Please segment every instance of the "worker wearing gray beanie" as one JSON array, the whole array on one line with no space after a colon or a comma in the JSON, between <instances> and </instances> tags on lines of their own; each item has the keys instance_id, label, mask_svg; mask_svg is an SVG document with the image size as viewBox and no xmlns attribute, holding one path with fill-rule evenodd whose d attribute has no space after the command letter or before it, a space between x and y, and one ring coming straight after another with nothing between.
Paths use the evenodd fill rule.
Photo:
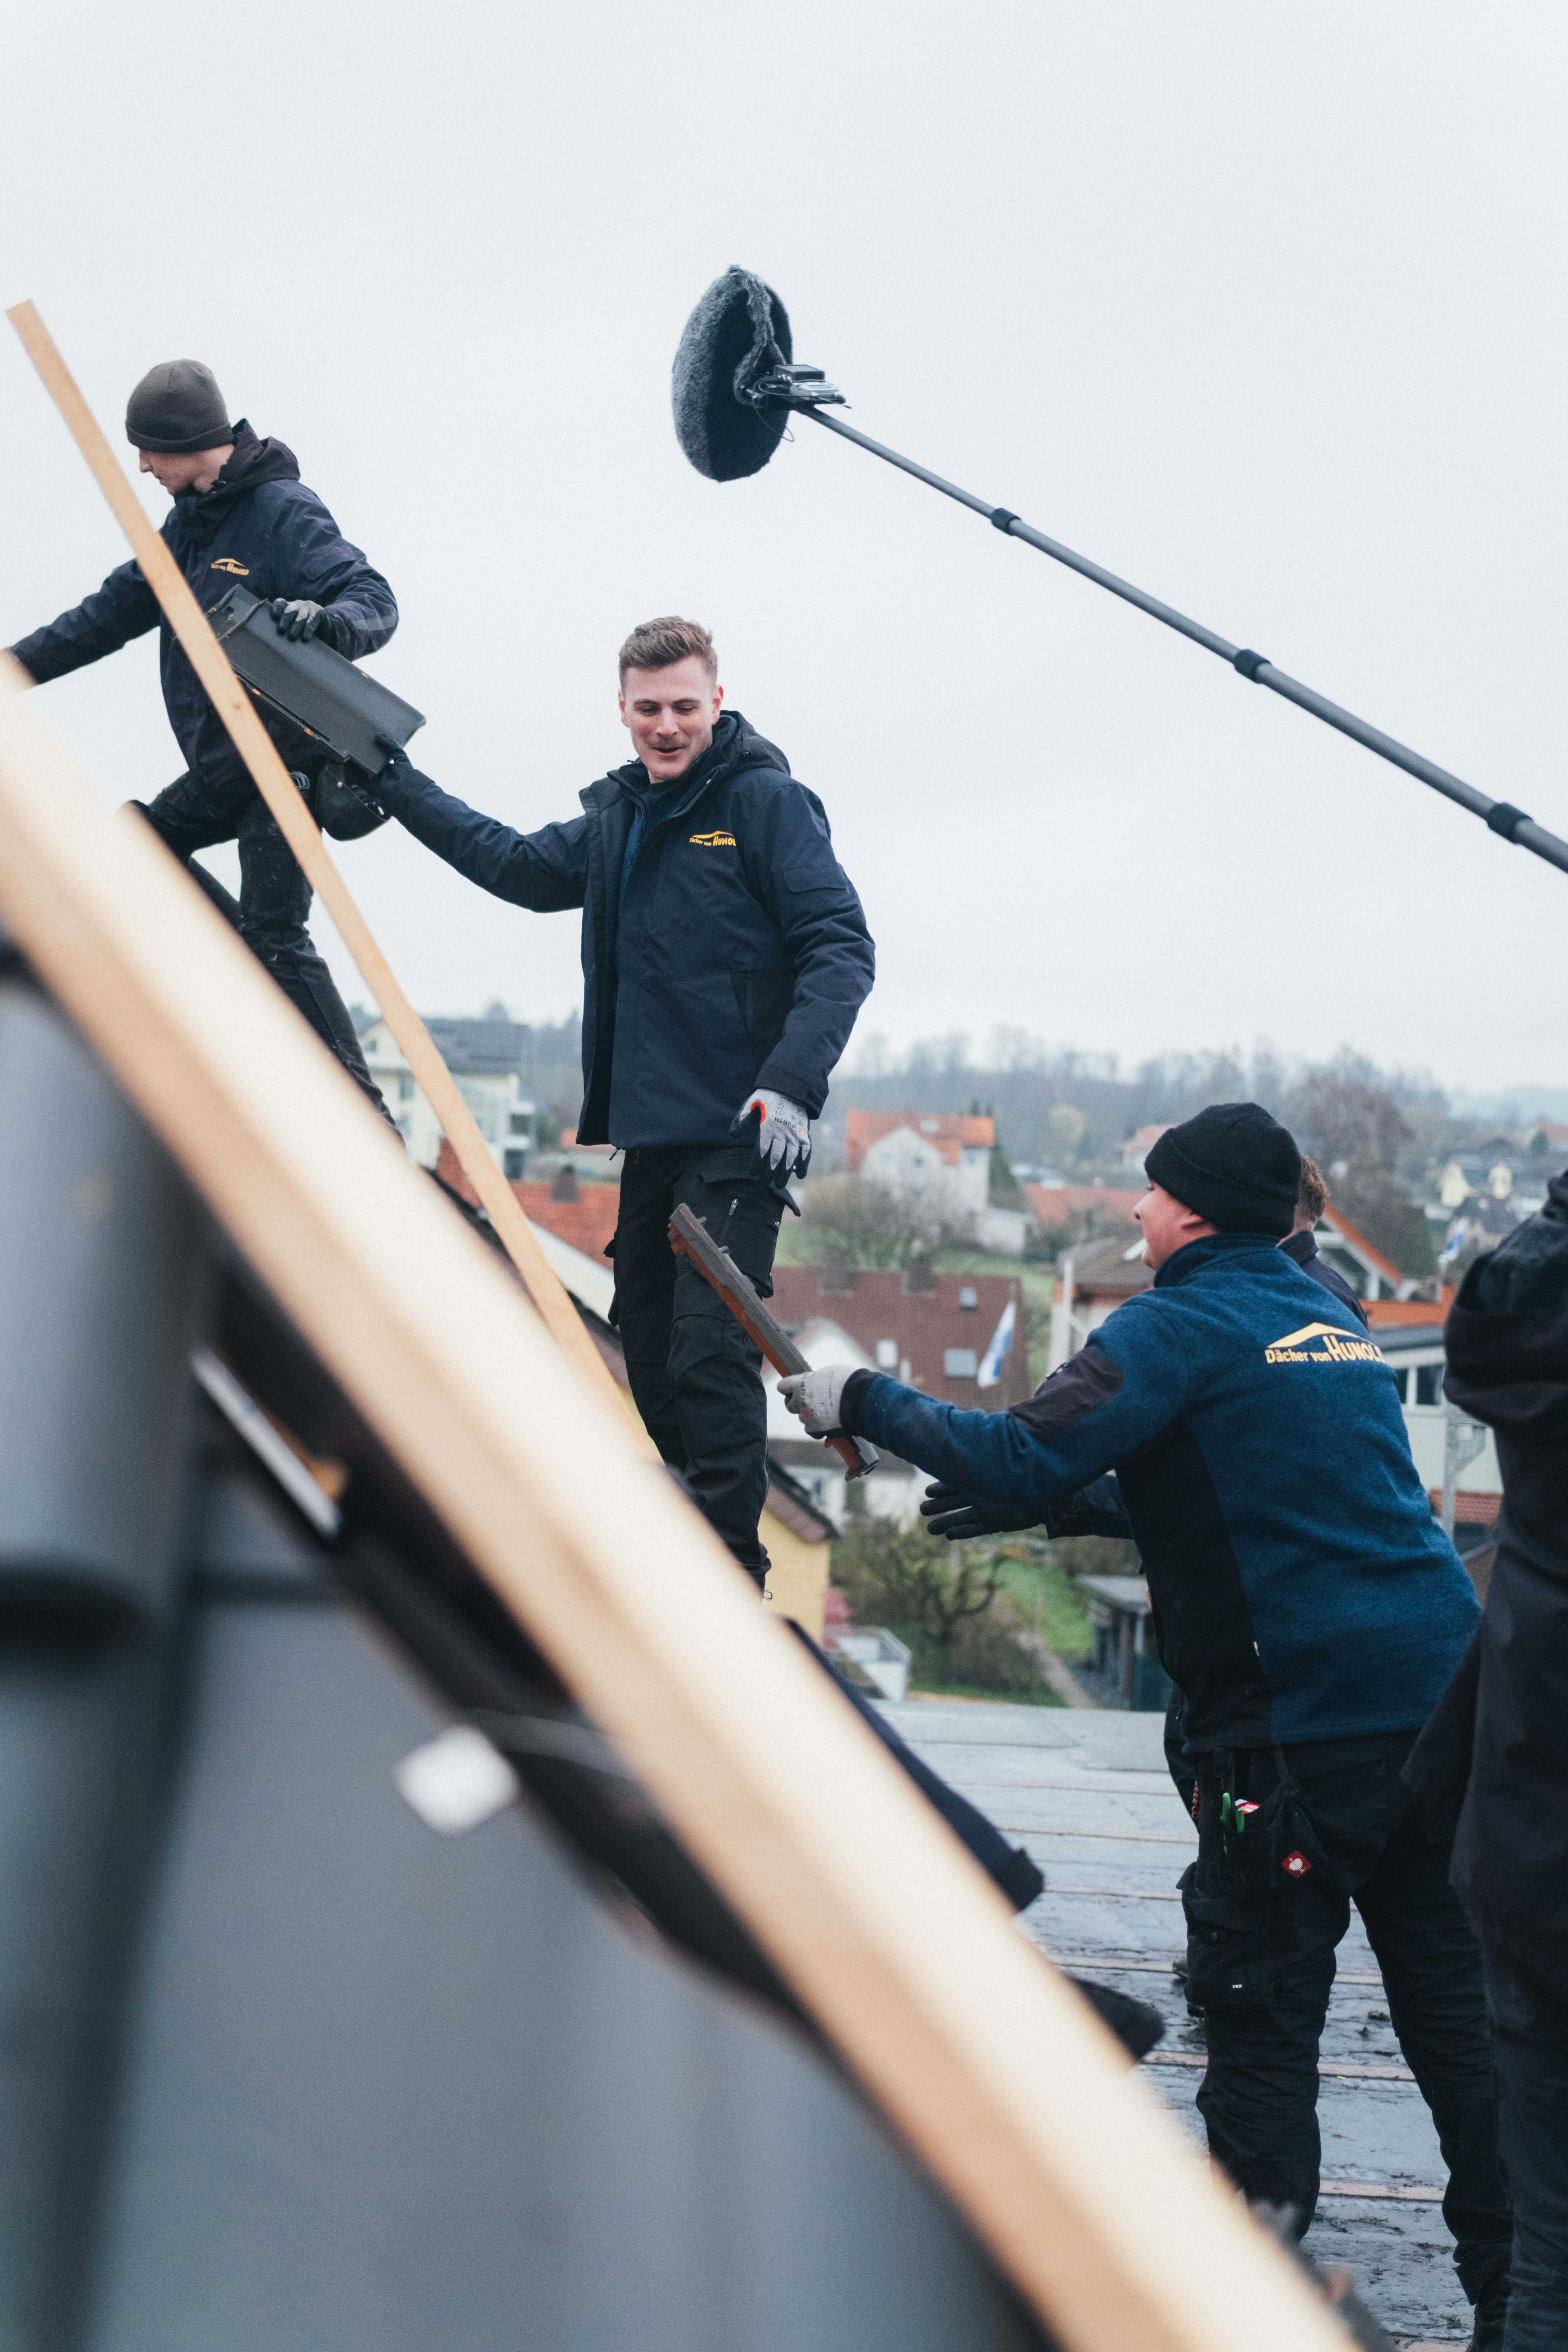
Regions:
<instances>
[{"instance_id":1,"label":"worker wearing gray beanie","mask_svg":"<svg viewBox=\"0 0 1568 2352\"><path fill-rule=\"evenodd\" d=\"M174 501L161 535L200 606L208 613L238 590L267 606L279 635L294 643L314 639L352 662L381 648L395 630L398 613L389 583L343 535L321 499L301 482L296 456L279 438L258 436L244 416L233 422L213 371L198 361L176 358L148 369L129 396L125 428L143 474L154 478ZM61 677L157 628L165 709L185 772L141 809L147 823L232 922L310 1026L380 1113L388 1114L366 1065L353 1019L306 929L312 891L134 560L121 565L84 602L11 646L12 656L37 686ZM263 722L307 795L324 788L328 749L280 713L263 710ZM241 887L237 903L195 855L229 839L237 843Z\"/></svg>"},{"instance_id":2,"label":"worker wearing gray beanie","mask_svg":"<svg viewBox=\"0 0 1568 2352\"><path fill-rule=\"evenodd\" d=\"M126 417L126 437L136 448L163 454L191 454L234 443L235 430L228 420L226 405L212 371L197 361L184 359L159 363L143 375L129 397Z\"/></svg>"}]
</instances>

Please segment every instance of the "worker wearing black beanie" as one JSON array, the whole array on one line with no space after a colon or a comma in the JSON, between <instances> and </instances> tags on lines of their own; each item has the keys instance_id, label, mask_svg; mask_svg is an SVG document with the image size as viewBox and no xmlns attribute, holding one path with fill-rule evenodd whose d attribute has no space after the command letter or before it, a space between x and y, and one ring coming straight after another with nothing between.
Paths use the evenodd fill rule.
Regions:
<instances>
[{"instance_id":1,"label":"worker wearing black beanie","mask_svg":"<svg viewBox=\"0 0 1568 2352\"><path fill-rule=\"evenodd\" d=\"M1278 1239L1289 1233L1294 1218L1301 1174L1301 1156L1289 1132L1257 1103L1212 1104L1184 1123L1165 1129L1145 1158L1145 1177L1220 1231L1264 1234Z\"/></svg>"},{"instance_id":2,"label":"worker wearing black beanie","mask_svg":"<svg viewBox=\"0 0 1568 2352\"><path fill-rule=\"evenodd\" d=\"M1479 1612L1470 1579L1434 1516L1412 1454L1395 1382L1356 1309L1315 1282L1277 1244L1292 1226L1301 1165L1293 1138L1258 1105L1215 1104L1161 1137L1144 1160L1150 1189L1136 1210L1153 1285L1119 1306L1027 1401L994 1413L942 1402L874 1370L827 1365L784 1381L781 1392L812 1435L858 1434L936 1476L921 1515L952 1539L1042 1526L1049 1536L1131 1535L1138 1544L1160 1659L1181 1691L1182 1783L1199 1836L1182 1885L1188 1928L1188 2001L1206 2011L1207 2068L1197 2098L1213 2157L1247 2200L1290 2210L1297 2235L1310 2222L1319 2195L1319 2044L1352 1896L1381 1966L1396 2031L1451 2166L1444 2205L1461 2287L1478 2309L1472 2352L1500 2352L1513 2243L1478 1946L1448 1877L1449 1844L1400 1794L1399 1770L1464 1652Z\"/></svg>"}]
</instances>

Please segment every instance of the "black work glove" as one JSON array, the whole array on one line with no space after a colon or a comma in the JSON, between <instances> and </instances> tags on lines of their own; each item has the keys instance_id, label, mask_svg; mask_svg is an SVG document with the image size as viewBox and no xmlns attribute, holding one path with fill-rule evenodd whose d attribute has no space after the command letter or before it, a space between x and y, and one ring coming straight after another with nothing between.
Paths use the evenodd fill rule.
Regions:
<instances>
[{"instance_id":1,"label":"black work glove","mask_svg":"<svg viewBox=\"0 0 1568 2352\"><path fill-rule=\"evenodd\" d=\"M377 803L393 814L408 789L430 781L413 766L405 749L388 735L376 734L376 745L388 755L384 765L365 787Z\"/></svg>"},{"instance_id":2,"label":"black work glove","mask_svg":"<svg viewBox=\"0 0 1568 2352\"><path fill-rule=\"evenodd\" d=\"M278 595L271 600L270 613L279 632L291 642L308 642L317 635L325 617L325 607L308 599L288 599Z\"/></svg>"},{"instance_id":3,"label":"black work glove","mask_svg":"<svg viewBox=\"0 0 1568 2352\"><path fill-rule=\"evenodd\" d=\"M1044 1522L1047 1535L1054 1539L1095 1536L1130 1539L1133 1532L1121 1498L1116 1474L1111 1471L1069 1496L1054 1500L1047 1508Z\"/></svg>"},{"instance_id":4,"label":"black work glove","mask_svg":"<svg viewBox=\"0 0 1568 2352\"><path fill-rule=\"evenodd\" d=\"M1018 1521L1014 1511L987 1506L952 1486L938 1481L929 1486L919 1511L928 1520L931 1533L950 1541L963 1541L980 1535L1016 1531L1038 1523L1033 1517Z\"/></svg>"}]
</instances>

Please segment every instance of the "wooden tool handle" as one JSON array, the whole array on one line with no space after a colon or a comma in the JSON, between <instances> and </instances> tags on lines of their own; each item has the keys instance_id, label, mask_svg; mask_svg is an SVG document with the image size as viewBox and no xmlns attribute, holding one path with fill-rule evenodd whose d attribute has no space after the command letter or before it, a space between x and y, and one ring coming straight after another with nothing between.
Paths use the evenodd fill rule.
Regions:
<instances>
[{"instance_id":1,"label":"wooden tool handle","mask_svg":"<svg viewBox=\"0 0 1568 2352\"><path fill-rule=\"evenodd\" d=\"M684 1203L676 1208L668 1230L674 1254L689 1257L775 1370L788 1377L811 1370L806 1359L773 1318L746 1276ZM836 1431L822 1440L845 1462L847 1478L867 1476L879 1460L874 1446L847 1433Z\"/></svg>"}]
</instances>

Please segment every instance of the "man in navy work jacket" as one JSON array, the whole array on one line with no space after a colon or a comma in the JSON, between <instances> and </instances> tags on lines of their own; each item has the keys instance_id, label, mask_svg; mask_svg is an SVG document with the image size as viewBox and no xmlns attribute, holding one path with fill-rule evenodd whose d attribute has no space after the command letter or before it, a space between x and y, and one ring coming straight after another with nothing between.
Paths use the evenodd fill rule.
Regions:
<instances>
[{"instance_id":1,"label":"man in navy work jacket","mask_svg":"<svg viewBox=\"0 0 1568 2352\"><path fill-rule=\"evenodd\" d=\"M368 655L390 639L399 617L389 584L345 539L321 500L301 483L296 457L277 438L259 439L245 419L232 425L216 379L199 362L177 361L156 366L138 383L128 404L126 430L141 465L174 499L162 533L203 609L215 608L237 580L269 604L279 631L294 641L317 636L351 660ZM312 893L134 560L121 566L79 605L12 646L11 653L36 683L42 684L101 658L159 625L164 707L188 770L141 813L221 908L319 1035L381 1110L349 1013L305 928ZM310 791L328 756L285 719L263 716L285 760ZM190 863L195 851L237 837L241 877L237 908L215 879Z\"/></svg>"},{"instance_id":2,"label":"man in navy work jacket","mask_svg":"<svg viewBox=\"0 0 1568 2352\"><path fill-rule=\"evenodd\" d=\"M633 1396L649 1433L742 1566L762 1584L768 1563L757 1529L768 1486L759 1352L689 1260L672 1255L666 1233L674 1204L684 1201L766 1296L788 1177L806 1168L810 1129L874 975L874 951L858 896L836 858L821 802L791 776L785 756L723 705L711 639L700 625L670 616L637 628L620 650L620 711L638 755L582 793L584 814L524 836L448 797L398 754L376 782L377 798L415 836L485 890L538 912L582 908L584 1100L577 1132L582 1143L612 1143L625 1151L614 1255L616 1312Z\"/></svg>"},{"instance_id":3,"label":"man in navy work jacket","mask_svg":"<svg viewBox=\"0 0 1568 2352\"><path fill-rule=\"evenodd\" d=\"M1198 1860L1184 1877L1191 2000L1207 2012L1208 2066L1199 2099L1213 2154L1249 2199L1293 2208L1299 2231L1310 2223L1319 2190L1318 2045L1352 1895L1382 1967L1391 2020L1436 2121L1451 2175L1444 2207L1482 2346L1499 2343L1512 2224L1498 2158L1496 2102L1477 1947L1447 1878L1451 1830L1418 1813L1399 1776L1405 1758L1466 1648L1479 1608L1460 1559L1436 1523L1412 1461L1394 1379L1355 1316L1279 1250L1297 1202L1300 1160L1290 1136L1257 1105L1220 1105L1166 1132L1145 1162L1151 1189L1137 1208L1155 1286L1121 1306L1032 1399L1004 1412L963 1412L874 1373L833 1368L786 1381L785 1396L813 1434L849 1430L936 1474L936 1528L954 1536L1039 1523L1113 1469L1146 1574L1162 1662L1185 1695L1184 1736L1195 1763Z\"/></svg>"}]
</instances>

